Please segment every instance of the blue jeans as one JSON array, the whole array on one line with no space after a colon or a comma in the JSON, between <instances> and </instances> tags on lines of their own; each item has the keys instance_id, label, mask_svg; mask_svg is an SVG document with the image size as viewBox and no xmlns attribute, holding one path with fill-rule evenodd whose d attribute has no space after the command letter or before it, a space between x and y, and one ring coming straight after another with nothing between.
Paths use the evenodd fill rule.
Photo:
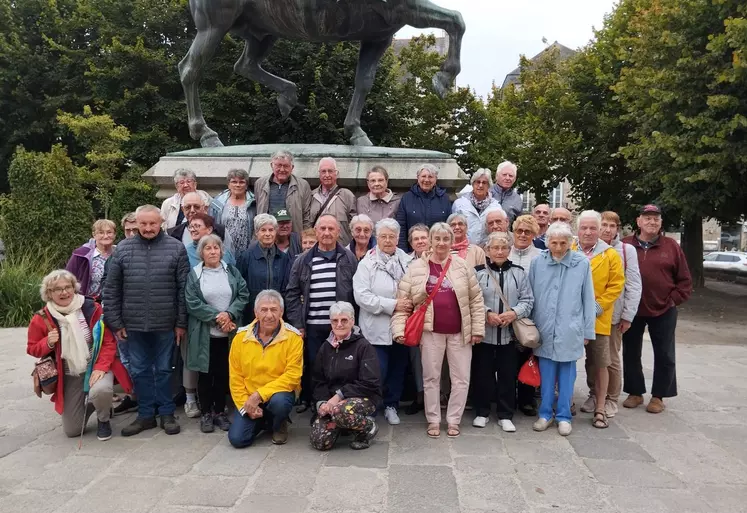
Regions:
<instances>
[{"instance_id":1,"label":"blue jeans","mask_svg":"<svg viewBox=\"0 0 747 513\"><path fill-rule=\"evenodd\" d=\"M279 392L272 395L268 402L260 405L263 411L263 416L257 419L252 419L247 415L242 415L236 411L228 433L228 439L232 446L236 448L243 448L252 445L257 435L271 424L273 432L279 430L281 423L288 419L295 402L295 394L292 392Z\"/></svg>"},{"instance_id":2,"label":"blue jeans","mask_svg":"<svg viewBox=\"0 0 747 513\"><path fill-rule=\"evenodd\" d=\"M384 406L397 408L403 391L405 375L410 356L408 347L398 343L394 343L390 346L382 346L378 345L374 346L379 362L380 372L380 376L382 387L382 395L384 398Z\"/></svg>"},{"instance_id":3,"label":"blue jeans","mask_svg":"<svg viewBox=\"0 0 747 513\"><path fill-rule=\"evenodd\" d=\"M557 381L558 395L555 418L558 421L571 422L572 418L570 407L572 400L576 375L576 362L558 362L538 357L541 380L541 404L539 410L539 418L553 419L553 406L555 402L555 385Z\"/></svg>"},{"instance_id":4,"label":"blue jeans","mask_svg":"<svg viewBox=\"0 0 747 513\"><path fill-rule=\"evenodd\" d=\"M128 343L125 341L119 341L118 339L117 343L119 355L119 359L129 374L132 375L132 370L130 366L130 352Z\"/></svg>"},{"instance_id":5,"label":"blue jeans","mask_svg":"<svg viewBox=\"0 0 747 513\"><path fill-rule=\"evenodd\" d=\"M172 397L170 383L172 368L171 359L175 344L174 332L170 330L148 332L128 331L128 336L125 343L128 347L130 360L131 376L138 399L138 418L155 418L155 408L158 407L159 415L174 415L175 407Z\"/></svg>"}]
</instances>

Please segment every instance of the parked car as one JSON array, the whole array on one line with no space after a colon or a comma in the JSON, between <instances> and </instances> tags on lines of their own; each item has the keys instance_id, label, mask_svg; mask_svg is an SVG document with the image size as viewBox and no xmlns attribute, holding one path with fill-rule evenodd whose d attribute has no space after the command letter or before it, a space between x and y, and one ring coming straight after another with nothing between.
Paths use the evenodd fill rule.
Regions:
<instances>
[{"instance_id":1,"label":"parked car","mask_svg":"<svg viewBox=\"0 0 747 513\"><path fill-rule=\"evenodd\" d=\"M743 252L720 251L710 253L704 257L704 269L709 270L722 270L747 271L747 253Z\"/></svg>"}]
</instances>

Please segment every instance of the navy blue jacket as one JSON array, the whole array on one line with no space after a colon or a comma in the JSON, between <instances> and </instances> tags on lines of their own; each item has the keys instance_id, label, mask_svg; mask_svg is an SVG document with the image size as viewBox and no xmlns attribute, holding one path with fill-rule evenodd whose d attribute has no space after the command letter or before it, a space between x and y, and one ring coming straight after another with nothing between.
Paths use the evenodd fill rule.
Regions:
<instances>
[{"instance_id":1,"label":"navy blue jacket","mask_svg":"<svg viewBox=\"0 0 747 513\"><path fill-rule=\"evenodd\" d=\"M254 302L259 292L266 289L272 289L284 294L289 279L292 260L289 255L275 248L275 256L272 262L268 262L259 242L255 240L250 244L249 248L238 255L236 266L246 282L249 293L249 301L244 311L243 323L248 324L254 320ZM270 281L270 270L273 277Z\"/></svg>"},{"instance_id":2,"label":"navy blue jacket","mask_svg":"<svg viewBox=\"0 0 747 513\"><path fill-rule=\"evenodd\" d=\"M405 251L411 251L408 241L408 233L410 228L419 223L430 227L437 222L445 222L451 213L451 201L446 193L446 190L437 186L428 193L424 193L416 183L402 197L396 217L401 228L399 236L399 247Z\"/></svg>"}]
</instances>

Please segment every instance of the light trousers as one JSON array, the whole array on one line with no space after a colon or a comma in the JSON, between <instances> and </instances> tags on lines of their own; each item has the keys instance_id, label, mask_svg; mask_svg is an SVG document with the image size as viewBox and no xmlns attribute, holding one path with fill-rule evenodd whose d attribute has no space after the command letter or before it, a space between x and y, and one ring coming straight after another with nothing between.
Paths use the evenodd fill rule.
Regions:
<instances>
[{"instance_id":1,"label":"light trousers","mask_svg":"<svg viewBox=\"0 0 747 513\"><path fill-rule=\"evenodd\" d=\"M63 432L69 437L79 436L84 422L86 425L92 413L96 411L98 420L102 422L110 421L110 411L112 406L114 377L110 370L90 388L88 404L84 414L84 407L85 397L83 389L85 374L77 376L64 375L63 391L64 395L64 409L62 415Z\"/></svg>"},{"instance_id":2,"label":"light trousers","mask_svg":"<svg viewBox=\"0 0 747 513\"><path fill-rule=\"evenodd\" d=\"M618 402L622 387L622 371L621 360L622 334L619 330L619 323L611 326L611 332L609 338L609 346L611 363L608 367L609 378L609 382L606 399L616 403ZM594 397L595 375L595 371L590 364L588 357L585 361L585 366L587 378L587 384L589 388L589 395Z\"/></svg>"},{"instance_id":3,"label":"light trousers","mask_svg":"<svg viewBox=\"0 0 747 513\"><path fill-rule=\"evenodd\" d=\"M451 385L451 392L447 408L446 419L448 424L459 425L465 408L469 388L472 353L472 345L463 343L462 333L448 335L429 332L424 332L421 341L421 355L423 371L424 399L425 412L428 423L440 423L441 419L440 398L441 371L445 354L449 365Z\"/></svg>"}]
</instances>

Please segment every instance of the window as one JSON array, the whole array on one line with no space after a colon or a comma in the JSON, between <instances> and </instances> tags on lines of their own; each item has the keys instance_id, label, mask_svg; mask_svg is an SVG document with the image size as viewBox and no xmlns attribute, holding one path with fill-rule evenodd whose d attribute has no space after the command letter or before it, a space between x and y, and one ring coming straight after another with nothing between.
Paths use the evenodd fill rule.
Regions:
<instances>
[{"instance_id":1,"label":"window","mask_svg":"<svg viewBox=\"0 0 747 513\"><path fill-rule=\"evenodd\" d=\"M563 184L561 183L553 189L548 195L549 203L551 208L557 208L563 206Z\"/></svg>"},{"instance_id":2,"label":"window","mask_svg":"<svg viewBox=\"0 0 747 513\"><path fill-rule=\"evenodd\" d=\"M740 260L738 256L732 255L728 255L720 254L722 255L718 255L717 261L722 262L737 262Z\"/></svg>"},{"instance_id":3,"label":"window","mask_svg":"<svg viewBox=\"0 0 747 513\"><path fill-rule=\"evenodd\" d=\"M709 254L704 257L704 261L714 261L717 259L718 255L714 253L710 253L712 254Z\"/></svg>"}]
</instances>

